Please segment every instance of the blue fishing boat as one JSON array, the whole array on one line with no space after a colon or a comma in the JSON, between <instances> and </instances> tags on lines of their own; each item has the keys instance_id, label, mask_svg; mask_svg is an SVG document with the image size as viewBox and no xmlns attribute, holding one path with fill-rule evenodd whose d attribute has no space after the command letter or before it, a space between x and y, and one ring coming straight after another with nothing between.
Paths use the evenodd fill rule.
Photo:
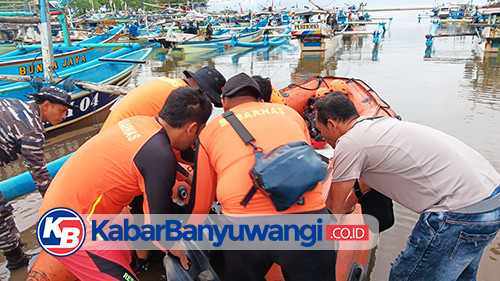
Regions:
<instances>
[{"instance_id":1,"label":"blue fishing boat","mask_svg":"<svg viewBox=\"0 0 500 281\"><path fill-rule=\"evenodd\" d=\"M204 53L213 51L218 49L223 50L230 47L231 43L232 37L226 37L226 38L210 40L206 41L190 41L179 44L172 50L178 51L184 54L193 53ZM263 34L263 30L259 29L254 29L246 28L242 30L237 34L239 42L253 42L259 40Z\"/></svg>"},{"instance_id":2,"label":"blue fishing boat","mask_svg":"<svg viewBox=\"0 0 500 281\"><path fill-rule=\"evenodd\" d=\"M79 65L67 70L63 70L58 73L60 78L67 78L63 83L56 85L71 93L72 99L72 104L79 106L77 110L68 110L66 119L57 126L52 126L46 123L46 130L51 130L71 124L98 112L99 111L108 107L118 98L118 95L95 91L82 90L74 86L74 82L78 80L104 84L123 86L129 82L133 70L138 67L138 62L146 58L151 51L151 48L141 49L138 44L134 44L131 48L128 47L118 50L100 58ZM30 83L24 82L11 83L7 85L0 86L0 97L15 98L23 100L28 100L25 96L29 93L36 93L38 89L49 84L45 83L39 83L36 79Z\"/></svg>"},{"instance_id":3,"label":"blue fishing boat","mask_svg":"<svg viewBox=\"0 0 500 281\"><path fill-rule=\"evenodd\" d=\"M62 44L53 44L54 54L54 73L59 74L63 70L82 64L111 53L117 46L113 46L93 47L89 48L84 46L95 46L91 44L113 43L117 41L124 27L123 26L116 28L105 34L93 37L75 44L71 47L67 47ZM43 66L40 45L30 45L5 54L0 55L0 74L17 75L43 75ZM0 85L4 85L8 83L0 81Z\"/></svg>"},{"instance_id":4,"label":"blue fishing boat","mask_svg":"<svg viewBox=\"0 0 500 281\"><path fill-rule=\"evenodd\" d=\"M254 48L266 47L273 46L277 46L282 44L288 41L288 36L291 32L291 28L289 28L282 33L278 35L280 37L274 37L276 38L269 39L269 35L265 34L262 41L258 42L240 42L238 38L239 37L233 36L231 39L231 46L241 47Z\"/></svg>"},{"instance_id":5,"label":"blue fishing boat","mask_svg":"<svg viewBox=\"0 0 500 281\"><path fill-rule=\"evenodd\" d=\"M6 41L0 40L0 55L4 53L6 53L15 50L16 47L15 47L14 43L10 41Z\"/></svg>"}]
</instances>

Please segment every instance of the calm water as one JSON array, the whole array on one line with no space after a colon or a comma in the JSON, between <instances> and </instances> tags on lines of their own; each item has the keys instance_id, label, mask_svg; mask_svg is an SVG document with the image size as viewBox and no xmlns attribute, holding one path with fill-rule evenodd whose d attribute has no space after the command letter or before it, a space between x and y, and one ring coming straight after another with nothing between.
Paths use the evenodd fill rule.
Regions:
<instances>
[{"instance_id":1,"label":"calm water","mask_svg":"<svg viewBox=\"0 0 500 281\"><path fill-rule=\"evenodd\" d=\"M225 52L193 57L167 57L161 52L153 52L146 65L142 65L128 86L137 86L155 77L183 77L182 70L195 71L206 65L214 66L228 78L240 72L271 77L273 84L281 88L316 75L326 75L358 78L364 80L406 120L415 122L436 128L456 137L477 150L484 156L500 171L500 58L480 58L475 47L476 41L469 37L443 38L436 39L430 58L424 58L425 34L430 32L431 24L425 19L417 23L417 12L395 12L391 14L374 13L373 17L393 16L394 20L390 29L382 40L375 61L371 36L345 38L342 44L322 57L313 55L302 57L296 41L275 48L248 51L232 49ZM391 263L405 246L406 240L418 216L401 206L396 206L396 226L382 234L370 275L371 280L386 280ZM94 123L100 123L106 117L101 115L96 119L90 120L87 127L74 131L49 135L47 149L48 159L55 159L74 150L98 130ZM36 242L33 238L34 230L33 225L36 221L36 211L41 201L39 194L31 194L15 202L16 221L32 252L36 251ZM500 274L500 235L484 252L477 280L497 281ZM19 173L22 169L22 162L18 165L4 169L0 173L2 179ZM24 280L24 272L14 272L12 280ZM459 30L455 27L443 25L443 31ZM0 277L10 276L4 269ZM375 29L369 26L368 30Z\"/></svg>"}]
</instances>

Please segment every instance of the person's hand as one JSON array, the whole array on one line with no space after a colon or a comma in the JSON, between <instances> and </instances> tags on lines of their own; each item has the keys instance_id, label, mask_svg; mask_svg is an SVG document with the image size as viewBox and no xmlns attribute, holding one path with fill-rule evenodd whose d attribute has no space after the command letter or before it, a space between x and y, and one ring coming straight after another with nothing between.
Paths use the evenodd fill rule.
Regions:
<instances>
[{"instance_id":1,"label":"person's hand","mask_svg":"<svg viewBox=\"0 0 500 281\"><path fill-rule=\"evenodd\" d=\"M342 213L348 214L352 213L354 211L356 203L358 203L358 199L355 194L353 190L351 190L344 203L344 212Z\"/></svg>"},{"instance_id":2,"label":"person's hand","mask_svg":"<svg viewBox=\"0 0 500 281\"><path fill-rule=\"evenodd\" d=\"M371 190L371 187L367 185L367 184L360 180L358 180L358 181L360 188L360 189L363 194L366 193Z\"/></svg>"},{"instance_id":3,"label":"person's hand","mask_svg":"<svg viewBox=\"0 0 500 281\"><path fill-rule=\"evenodd\" d=\"M188 270L190 266L190 263L187 257L183 246L179 244L175 244L177 245L173 247L176 249L173 249L169 250L169 253L179 258L179 260L182 266L185 270Z\"/></svg>"}]
</instances>

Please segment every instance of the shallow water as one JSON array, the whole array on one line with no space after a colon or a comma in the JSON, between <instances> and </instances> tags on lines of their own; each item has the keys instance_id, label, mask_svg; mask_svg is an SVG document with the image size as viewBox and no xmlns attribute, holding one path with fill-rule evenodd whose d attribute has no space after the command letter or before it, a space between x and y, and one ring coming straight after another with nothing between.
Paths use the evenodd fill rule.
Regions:
<instances>
[{"instance_id":1,"label":"shallow water","mask_svg":"<svg viewBox=\"0 0 500 281\"><path fill-rule=\"evenodd\" d=\"M381 41L376 58L374 60L372 37L368 36L346 37L340 45L330 50L323 56L313 54L301 55L297 41L274 48L246 51L234 49L221 53L214 53L203 56L182 57L168 56L157 50L150 56L146 65L141 66L132 79L129 86L137 86L157 76L182 77L182 70L195 71L206 65L214 66L228 78L240 72L270 77L278 89L316 75L327 75L358 78L364 80L406 120L415 122L436 128L456 137L480 152L500 171L500 59L493 57L483 59L475 49L475 40L469 37L437 38L429 58L424 58L425 34L430 32L431 24L425 19L417 23L417 10L412 12L374 13L374 17L394 16L394 20L390 29ZM387 280L390 264L405 247L406 240L418 216L406 208L396 205L396 225L381 235L379 246L374 256L374 263L370 276L371 280ZM100 114L97 119L88 120L87 125L77 130L73 128L49 134L47 145L47 157L49 161L73 151L98 130L96 124L104 120L104 114ZM31 252L37 252L37 243L34 237L34 227L37 217L36 212L42 200L37 192L14 201L16 221ZM479 269L478 280L493 281L500 277L500 236L497 236L484 253ZM24 170L21 161L0 171L1 178L5 179ZM13 272L11 280L24 280L26 272ZM4 268L0 268L0 279L10 275ZM443 30L460 30L453 26L442 25Z\"/></svg>"}]
</instances>

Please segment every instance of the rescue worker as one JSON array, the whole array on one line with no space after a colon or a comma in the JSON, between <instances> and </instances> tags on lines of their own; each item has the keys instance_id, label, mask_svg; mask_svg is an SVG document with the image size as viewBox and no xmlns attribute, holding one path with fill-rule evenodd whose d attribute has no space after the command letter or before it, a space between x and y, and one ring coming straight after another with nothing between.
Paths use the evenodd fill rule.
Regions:
<instances>
[{"instance_id":1,"label":"rescue worker","mask_svg":"<svg viewBox=\"0 0 500 281\"><path fill-rule=\"evenodd\" d=\"M270 78L263 78L262 76L258 75L251 76L257 83L262 94L262 100L265 102L269 102L281 104L285 104L284 100L279 91L271 82Z\"/></svg>"},{"instance_id":2,"label":"rescue worker","mask_svg":"<svg viewBox=\"0 0 500 281\"><path fill-rule=\"evenodd\" d=\"M223 87L226 81L223 75L214 68L210 66L205 66L194 73L190 71L184 71L185 79L173 79L165 77L156 78L138 87L129 93L118 102L109 115L101 128L100 133L115 125L122 120L134 116L146 116L157 117L166 100L173 90L183 87L192 87L201 88L215 105L220 107L220 96ZM178 161L184 164L193 165L194 161L194 150L188 149L182 152L174 149ZM179 166L177 180L191 183L191 175L183 168ZM132 204L133 212L141 213L142 199L140 195ZM143 253L137 251L139 259L134 260L143 265L147 264L146 260L149 255L149 250Z\"/></svg>"},{"instance_id":3,"label":"rescue worker","mask_svg":"<svg viewBox=\"0 0 500 281\"><path fill-rule=\"evenodd\" d=\"M213 34L213 30L212 23L209 23L206 28L206 39L209 40L211 39Z\"/></svg>"},{"instance_id":4,"label":"rescue worker","mask_svg":"<svg viewBox=\"0 0 500 281\"><path fill-rule=\"evenodd\" d=\"M201 88L208 96L216 107L221 107L220 96L222 92L222 88L226 81L223 75L214 68L210 66L205 66L195 73L188 71L183 72L187 79L173 79L165 77L156 78L138 87L129 93L118 102L109 115L101 128L101 132L115 125L120 121L133 116L148 116L157 117L167 98L173 90L182 87L192 87Z\"/></svg>"},{"instance_id":5,"label":"rescue worker","mask_svg":"<svg viewBox=\"0 0 500 281\"><path fill-rule=\"evenodd\" d=\"M362 192L367 192L370 187L409 209L421 214L408 240L406 248L392 265L389 280L475 280L478 266L485 248L496 235L500 226L500 174L480 154L460 141L435 129L389 117L359 117L354 105L344 93L331 93L316 102L317 118L317 125L323 136L335 150L332 180L327 201L328 208L335 213L348 213L357 201L356 197L353 193L353 186L358 178L365 183L361 185Z\"/></svg>"},{"instance_id":6,"label":"rescue worker","mask_svg":"<svg viewBox=\"0 0 500 281\"><path fill-rule=\"evenodd\" d=\"M70 104L71 96L63 90L53 86L40 88L39 93L28 96L34 101L26 102L16 99L0 98L0 166L6 165L22 156L26 167L30 173L37 188L43 197L48 188L52 178L48 171L44 156L45 132L43 123L48 122L55 126L63 121L69 108L76 109L77 107ZM28 264L29 258L21 248L20 234L15 224L13 214L13 208L4 195L0 191L0 249L7 258L7 268L12 269Z\"/></svg>"},{"instance_id":7,"label":"rescue worker","mask_svg":"<svg viewBox=\"0 0 500 281\"><path fill-rule=\"evenodd\" d=\"M116 125L98 134L82 145L62 167L46 195L39 212L40 216L54 207L67 207L81 214L119 214L137 195L143 195L144 201L142 208L145 215L152 214L170 214L173 202L167 199L172 198L172 189L176 179L177 161L172 149L184 150L192 146L211 114L212 106L206 94L199 89L191 87L182 87L171 92L159 114L159 117L137 116L122 120ZM58 258L79 280L132 280L136 278L130 266L131 255L129 250L113 250L97 242L84 249L81 249L72 255ZM98 266L104 263L109 266L105 267ZM120 276L114 279L110 276Z\"/></svg>"},{"instance_id":8,"label":"rescue worker","mask_svg":"<svg viewBox=\"0 0 500 281\"><path fill-rule=\"evenodd\" d=\"M133 40L137 40L139 35L140 35L138 30L139 28L139 27L137 23L138 22L134 22L129 28L130 39Z\"/></svg>"},{"instance_id":9,"label":"rescue worker","mask_svg":"<svg viewBox=\"0 0 500 281\"><path fill-rule=\"evenodd\" d=\"M326 214L327 210L322 196L321 183L313 190L304 194L304 205L296 204L281 213L277 211L269 198L258 191L244 208L240 203L253 186L249 173L255 162L255 158L252 148L244 144L238 135L221 115L212 121L200 135L193 186L191 190L190 211L195 214L208 213L216 194L224 215L248 214L261 215L307 213ZM241 122L256 140L256 145L262 148L265 153L281 145L296 141L303 141L310 144L309 132L301 116L291 108L283 105L261 102L262 95L255 80L243 72L226 81L222 95L222 104L225 111L232 110L236 116L241 116ZM226 270L224 276L225 280L262 280L274 262L279 264L287 280L335 280L335 271L336 255L334 251L281 251L277 250L255 251L224 251Z\"/></svg>"}]
</instances>

